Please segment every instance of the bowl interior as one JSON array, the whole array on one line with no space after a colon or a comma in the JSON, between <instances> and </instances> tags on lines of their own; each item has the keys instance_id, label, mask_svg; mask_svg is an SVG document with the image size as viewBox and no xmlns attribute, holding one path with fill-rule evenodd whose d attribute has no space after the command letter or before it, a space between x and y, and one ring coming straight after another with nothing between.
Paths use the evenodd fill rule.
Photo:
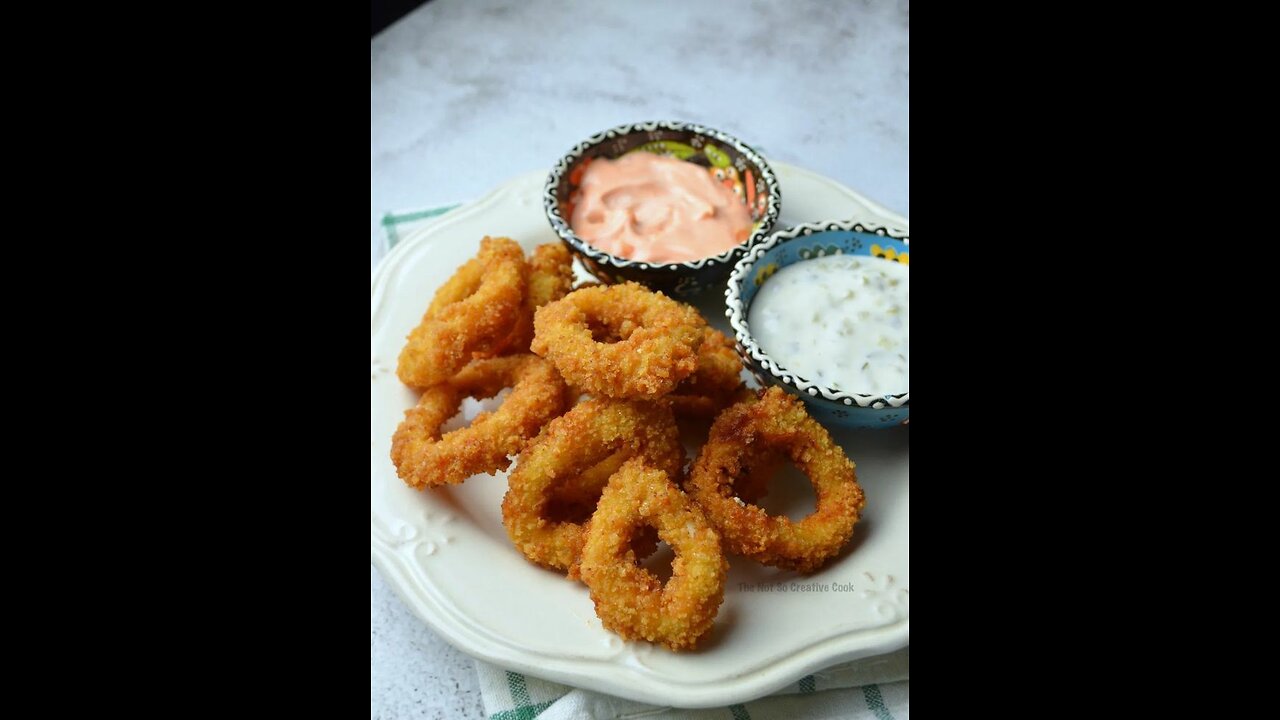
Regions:
<instances>
[{"instance_id":1,"label":"bowl interior","mask_svg":"<svg viewBox=\"0 0 1280 720\"><path fill-rule=\"evenodd\" d=\"M728 137L717 138L714 130L703 131L676 124L668 127L659 123L623 131L606 131L601 138L589 140L572 152L555 189L556 208L566 226L578 199L579 187L583 174L596 158L614 159L633 152L647 152L677 158L704 168L718 182L731 189L750 212L753 223L753 236L760 231L767 231L777 215L776 200L769 180L773 174L751 158L749 149L744 150Z\"/></svg>"},{"instance_id":2,"label":"bowl interior","mask_svg":"<svg viewBox=\"0 0 1280 720\"><path fill-rule=\"evenodd\" d=\"M839 254L875 256L905 264L909 264L909 245L907 241L870 232L830 230L783 240L756 259L752 265L750 274L744 279L740 293L744 311L748 313L753 298L765 281L780 269L795 263L820 257ZM768 348L762 348L767 354Z\"/></svg>"}]
</instances>

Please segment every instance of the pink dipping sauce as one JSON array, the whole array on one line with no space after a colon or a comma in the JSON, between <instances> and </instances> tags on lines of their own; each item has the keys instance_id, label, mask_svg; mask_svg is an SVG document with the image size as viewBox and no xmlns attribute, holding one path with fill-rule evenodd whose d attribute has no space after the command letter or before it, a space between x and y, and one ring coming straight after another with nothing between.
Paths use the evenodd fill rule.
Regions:
<instances>
[{"instance_id":1,"label":"pink dipping sauce","mask_svg":"<svg viewBox=\"0 0 1280 720\"><path fill-rule=\"evenodd\" d=\"M704 167L673 158L645 152L633 152L614 160L597 158L588 165L583 175L578 198L570 220L574 233L595 247L619 257L658 263L682 262L717 255L743 242L749 236L752 223L748 209L731 188L716 181Z\"/></svg>"}]
</instances>

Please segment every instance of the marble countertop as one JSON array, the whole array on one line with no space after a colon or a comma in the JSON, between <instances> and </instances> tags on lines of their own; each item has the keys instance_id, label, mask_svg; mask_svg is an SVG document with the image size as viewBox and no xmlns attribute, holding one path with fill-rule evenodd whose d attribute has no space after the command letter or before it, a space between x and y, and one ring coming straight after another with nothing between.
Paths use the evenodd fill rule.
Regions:
<instances>
[{"instance_id":1,"label":"marble countertop","mask_svg":"<svg viewBox=\"0 0 1280 720\"><path fill-rule=\"evenodd\" d=\"M580 139L610 126L642 120L669 119L700 122L736 135L769 157L822 172L909 218L909 2L829 2L821 0L734 3L694 0L634 2L431 0L371 40L371 270L386 252L380 221L386 211L448 204L476 198L513 176L548 167ZM416 619L371 568L371 717L484 717L472 660L452 648Z\"/></svg>"}]
</instances>

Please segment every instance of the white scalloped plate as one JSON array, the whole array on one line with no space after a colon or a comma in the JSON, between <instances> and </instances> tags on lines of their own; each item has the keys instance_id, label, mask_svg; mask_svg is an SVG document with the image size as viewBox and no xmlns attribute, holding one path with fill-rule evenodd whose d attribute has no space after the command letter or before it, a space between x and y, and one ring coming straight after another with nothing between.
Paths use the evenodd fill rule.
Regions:
<instances>
[{"instance_id":1,"label":"white scalloped plate","mask_svg":"<svg viewBox=\"0 0 1280 720\"><path fill-rule=\"evenodd\" d=\"M869 501L849 548L824 569L808 577L761 566L733 555L724 600L712 632L698 651L677 654L643 642L624 642L600 626L585 586L529 564L510 544L501 522L500 503L506 488L505 474L473 477L464 484L420 492L407 488L397 477L389 456L390 439L405 410L416 402L416 394L399 383L393 371L404 337L419 320L435 289L477 250L482 235L508 235L529 247L558 240L545 219L540 200L545 173L523 175L476 202L453 211L412 234L390 252L373 276L371 294L371 560L419 617L458 649L493 664L539 677L640 701L675 707L708 707L737 703L768 694L815 671L837 663L896 650L909 643L909 429L832 432L854 461ZM805 221L858 218L908 229L907 221L828 178L773 161L784 197L780 227ZM705 301L702 312L716 327L727 329L721 296ZM468 400L465 416L476 413L476 404Z\"/></svg>"}]
</instances>

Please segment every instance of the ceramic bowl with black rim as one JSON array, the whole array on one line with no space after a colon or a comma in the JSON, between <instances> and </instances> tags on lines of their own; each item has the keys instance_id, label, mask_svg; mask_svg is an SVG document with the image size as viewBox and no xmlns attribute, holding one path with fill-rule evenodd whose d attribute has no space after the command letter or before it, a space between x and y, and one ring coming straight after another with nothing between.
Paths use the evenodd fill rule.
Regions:
<instances>
[{"instance_id":1,"label":"ceramic bowl with black rim","mask_svg":"<svg viewBox=\"0 0 1280 720\"><path fill-rule=\"evenodd\" d=\"M909 265L909 235L872 223L845 221L803 224L773 233L763 241L752 246L731 272L726 289L726 313L735 336L738 353L761 386L776 385L801 398L812 416L827 425L851 428L886 428L909 424L909 388L893 394L866 394L836 389L787 369L758 344L749 324L750 307L760 288L782 268L830 255L861 255Z\"/></svg>"},{"instance_id":2,"label":"ceramic bowl with black rim","mask_svg":"<svg viewBox=\"0 0 1280 720\"><path fill-rule=\"evenodd\" d=\"M589 272L603 283L611 284L630 280L675 297L688 298L722 285L735 264L745 253L747 247L768 235L780 213L781 199L777 178L762 156L746 144L723 132L697 124L659 121L624 125L603 131L584 140L563 156L551 171L544 190L544 206L550 225ZM616 159L631 152L647 152L672 157L701 166L718 181L732 188L749 211L753 224L749 236L742 243L720 254L683 262L659 263L621 258L595 247L575 234L570 223L583 171L596 158Z\"/></svg>"}]
</instances>

